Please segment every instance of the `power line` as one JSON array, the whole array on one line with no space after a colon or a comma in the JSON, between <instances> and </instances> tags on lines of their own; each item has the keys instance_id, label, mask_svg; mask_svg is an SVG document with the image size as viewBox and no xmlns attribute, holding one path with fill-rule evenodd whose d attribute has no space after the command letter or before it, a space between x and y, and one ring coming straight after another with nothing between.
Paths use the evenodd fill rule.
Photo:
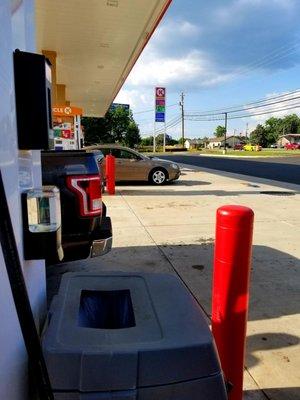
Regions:
<instances>
[{"instance_id":1,"label":"power line","mask_svg":"<svg viewBox=\"0 0 300 400\"><path fill-rule=\"evenodd\" d=\"M246 103L243 105L240 104L238 105L227 107L222 108L203 111L187 111L186 114L193 114L197 115L210 114L216 114L214 113L221 114L216 112L219 112L217 111L223 112L229 110L229 111L234 109L252 105L256 104L265 103L274 100L282 98L284 98L293 94L300 94L300 89L295 89L295 90L279 95L274 96L270 96L270 97ZM289 99L292 100L293 98Z\"/></svg>"},{"instance_id":2,"label":"power line","mask_svg":"<svg viewBox=\"0 0 300 400\"><path fill-rule=\"evenodd\" d=\"M300 107L300 103L291 106L277 109L272 109L270 110L257 113L238 115L228 116L228 119L232 119L249 118L260 115L263 115L270 114L287 110L298 108ZM223 113L223 117L216 115L211 118L204 118L198 117L200 118L194 117L186 117L186 120L193 121L203 121L201 122L217 121L224 120L224 114L226 113ZM221 114L222 113L218 114L221 115Z\"/></svg>"},{"instance_id":3,"label":"power line","mask_svg":"<svg viewBox=\"0 0 300 400\"><path fill-rule=\"evenodd\" d=\"M181 115L179 115L168 122L165 127L159 129L155 131L155 134L163 133L165 129L165 128L167 129L173 127L177 125L181 122ZM143 135L153 136L153 132L146 134Z\"/></svg>"},{"instance_id":4,"label":"power line","mask_svg":"<svg viewBox=\"0 0 300 400\"><path fill-rule=\"evenodd\" d=\"M206 119L204 115L193 116L185 115L184 118L186 121L203 122L220 121L224 121L225 115L227 114L227 118L229 120L234 119L251 118L255 116L266 115L298 108L300 107L300 102L292 105L283 107L275 108L268 109L260 112L255 112L251 114L232 115L232 116L228 115L229 114L233 114L236 112L246 111L246 109L242 109L238 111L225 112L216 114L211 114L206 117ZM181 114L171 120L166 125L166 130L176 126L180 124L182 120ZM165 128L161 128L155 132L156 135L164 132ZM153 133L152 132L147 135L152 137ZM271 104L268 104L264 107L270 107ZM275 103L278 104L282 102ZM255 108L257 107L252 107Z\"/></svg>"},{"instance_id":5,"label":"power line","mask_svg":"<svg viewBox=\"0 0 300 400\"><path fill-rule=\"evenodd\" d=\"M300 103L293 105L292 106L279 109L266 111L265 112L255 113L249 115L246 114L242 116L233 116L229 118L232 119L245 118L254 116L270 114L287 110L295 109L300 107Z\"/></svg>"},{"instance_id":6,"label":"power line","mask_svg":"<svg viewBox=\"0 0 300 400\"><path fill-rule=\"evenodd\" d=\"M134 115L139 114L153 112L156 110L153 108L151 109L145 110L136 112L132 111ZM178 103L176 103L166 106L166 108L175 107L173 106L178 106Z\"/></svg>"},{"instance_id":7,"label":"power line","mask_svg":"<svg viewBox=\"0 0 300 400\"><path fill-rule=\"evenodd\" d=\"M162 128L155 131L155 134L159 134L170 128L177 126L181 122L185 120L190 121L198 121L204 122L225 120L224 119L225 114L235 114L247 111L248 110L260 108L267 108L261 112L255 112L251 114L233 115L228 115L227 118L232 119L249 118L260 115L265 115L288 110L300 107L300 103L292 104L287 104L285 107L268 109L268 107L287 102L292 102L300 99L300 96L288 97L294 94L300 94L300 89L295 89L295 90L275 96L246 103L242 105L228 107L212 110L200 112L199 111L189 112L176 116L172 119ZM153 137L153 132L147 134ZM177 105L177 103L169 106L170 107ZM277 100L279 101L272 101Z\"/></svg>"},{"instance_id":8,"label":"power line","mask_svg":"<svg viewBox=\"0 0 300 400\"><path fill-rule=\"evenodd\" d=\"M147 118L140 120L136 121L139 125L141 124L145 125L147 123L153 123L154 118L147 117ZM178 111L176 110L172 110L172 113L171 110L168 114L169 118L173 118L173 117L178 115Z\"/></svg>"},{"instance_id":9,"label":"power line","mask_svg":"<svg viewBox=\"0 0 300 400\"><path fill-rule=\"evenodd\" d=\"M171 123L166 125L166 129L168 129L178 125L181 121L181 117L179 117L179 118ZM162 129L156 130L156 135L157 133L161 133L163 132L165 128L160 128Z\"/></svg>"},{"instance_id":10,"label":"power line","mask_svg":"<svg viewBox=\"0 0 300 400\"><path fill-rule=\"evenodd\" d=\"M246 75L256 70L261 69L279 60L288 56L296 51L300 44L294 43L294 44L286 46L282 46L282 50L278 51L280 48L272 51L272 52L266 55L259 60L255 61L252 63L248 64L249 68L247 70L247 64L245 67L241 67L235 74L236 75Z\"/></svg>"},{"instance_id":11,"label":"power line","mask_svg":"<svg viewBox=\"0 0 300 400\"><path fill-rule=\"evenodd\" d=\"M275 62L281 59L286 57L295 52L300 45L296 42L292 43L292 44L279 47L279 49L275 49L261 58L247 65L241 67L232 72L232 77L234 78L240 76L245 76L254 71L262 69Z\"/></svg>"},{"instance_id":12,"label":"power line","mask_svg":"<svg viewBox=\"0 0 300 400\"><path fill-rule=\"evenodd\" d=\"M182 116L180 114L176 114L172 119L168 120L167 125L174 122L176 120L180 118Z\"/></svg>"},{"instance_id":13,"label":"power line","mask_svg":"<svg viewBox=\"0 0 300 400\"><path fill-rule=\"evenodd\" d=\"M177 116L177 117L171 120L166 124L166 128L167 128L171 127L175 122L175 124L177 123L181 120L181 116ZM162 132L164 131L164 127L162 128L161 128L155 131L158 132ZM151 133L149 133L149 135L153 134L153 132Z\"/></svg>"},{"instance_id":14,"label":"power line","mask_svg":"<svg viewBox=\"0 0 300 400\"><path fill-rule=\"evenodd\" d=\"M287 45L285 44L276 49L274 49L269 53L265 55L259 60L257 60L253 61L249 64L245 66L252 67L258 65L256 64L261 64L265 60L271 58L278 57L276 56L282 52L284 52L289 51L294 48L295 44L297 45L297 43Z\"/></svg>"},{"instance_id":15,"label":"power line","mask_svg":"<svg viewBox=\"0 0 300 400\"><path fill-rule=\"evenodd\" d=\"M248 110L253 109L264 107L266 107L277 104L280 104L284 102L297 100L298 98L299 100L300 96L296 96L296 97L286 99L278 100L280 101L270 102L265 104L255 105L250 107L246 107L242 109L238 110L233 111L235 112L239 112Z\"/></svg>"},{"instance_id":16,"label":"power line","mask_svg":"<svg viewBox=\"0 0 300 400\"><path fill-rule=\"evenodd\" d=\"M271 106L272 105L280 104L284 102L288 102L296 100L300 98L300 96L296 96L296 97L286 99L282 99L278 101L271 102L267 102L264 104L259 104L249 107L244 107L239 109L231 110L233 111L228 111L226 112L235 113L245 111L258 108ZM219 113L199 114L186 114L189 116L212 116L216 115L225 114L221 112Z\"/></svg>"}]
</instances>

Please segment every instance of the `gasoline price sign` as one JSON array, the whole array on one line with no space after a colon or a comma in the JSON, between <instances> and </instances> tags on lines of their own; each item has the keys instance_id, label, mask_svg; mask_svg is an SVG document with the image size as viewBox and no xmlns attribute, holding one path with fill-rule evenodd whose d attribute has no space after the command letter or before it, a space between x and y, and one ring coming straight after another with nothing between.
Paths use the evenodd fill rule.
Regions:
<instances>
[{"instance_id":1,"label":"gasoline price sign","mask_svg":"<svg viewBox=\"0 0 300 400\"><path fill-rule=\"evenodd\" d=\"M155 122L165 122L165 110L166 104L165 106L166 98L166 88L160 87L156 87L155 90Z\"/></svg>"}]
</instances>

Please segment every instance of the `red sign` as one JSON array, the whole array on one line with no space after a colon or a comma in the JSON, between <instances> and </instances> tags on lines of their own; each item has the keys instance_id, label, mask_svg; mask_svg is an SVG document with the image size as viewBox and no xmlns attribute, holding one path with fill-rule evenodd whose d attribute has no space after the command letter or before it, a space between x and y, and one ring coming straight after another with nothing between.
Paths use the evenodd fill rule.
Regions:
<instances>
[{"instance_id":1,"label":"red sign","mask_svg":"<svg viewBox=\"0 0 300 400\"><path fill-rule=\"evenodd\" d=\"M161 87L157 87L156 90L156 98L165 98L165 88Z\"/></svg>"},{"instance_id":2,"label":"red sign","mask_svg":"<svg viewBox=\"0 0 300 400\"><path fill-rule=\"evenodd\" d=\"M61 132L61 137L66 139L70 139L72 138L72 134L71 130L62 129Z\"/></svg>"}]
</instances>

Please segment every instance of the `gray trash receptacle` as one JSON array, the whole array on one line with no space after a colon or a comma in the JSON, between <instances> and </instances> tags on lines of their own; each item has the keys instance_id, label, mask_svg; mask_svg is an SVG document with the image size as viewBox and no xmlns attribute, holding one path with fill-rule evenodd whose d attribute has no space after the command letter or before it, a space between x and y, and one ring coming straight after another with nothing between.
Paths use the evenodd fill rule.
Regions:
<instances>
[{"instance_id":1,"label":"gray trash receptacle","mask_svg":"<svg viewBox=\"0 0 300 400\"><path fill-rule=\"evenodd\" d=\"M43 338L43 350L56 400L136 399L141 400L227 400L224 381L213 339L206 318L198 304L178 278L172 275L139 273L82 273L64 274L59 291L50 308L49 323Z\"/></svg>"}]
</instances>

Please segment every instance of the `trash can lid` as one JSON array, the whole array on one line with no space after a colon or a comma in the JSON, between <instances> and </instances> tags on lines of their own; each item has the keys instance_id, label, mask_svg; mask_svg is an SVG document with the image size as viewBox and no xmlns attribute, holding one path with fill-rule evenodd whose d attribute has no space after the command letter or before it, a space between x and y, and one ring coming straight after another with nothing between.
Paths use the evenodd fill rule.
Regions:
<instances>
[{"instance_id":1,"label":"trash can lid","mask_svg":"<svg viewBox=\"0 0 300 400\"><path fill-rule=\"evenodd\" d=\"M49 316L50 321L43 338L43 350L54 390L76 390L84 392L93 391L126 390L142 387L167 384L191 380L220 373L220 367L213 340L206 318L199 305L179 279L172 275L153 273L129 273L68 273L63 276L59 292L51 306Z\"/></svg>"}]
</instances>

